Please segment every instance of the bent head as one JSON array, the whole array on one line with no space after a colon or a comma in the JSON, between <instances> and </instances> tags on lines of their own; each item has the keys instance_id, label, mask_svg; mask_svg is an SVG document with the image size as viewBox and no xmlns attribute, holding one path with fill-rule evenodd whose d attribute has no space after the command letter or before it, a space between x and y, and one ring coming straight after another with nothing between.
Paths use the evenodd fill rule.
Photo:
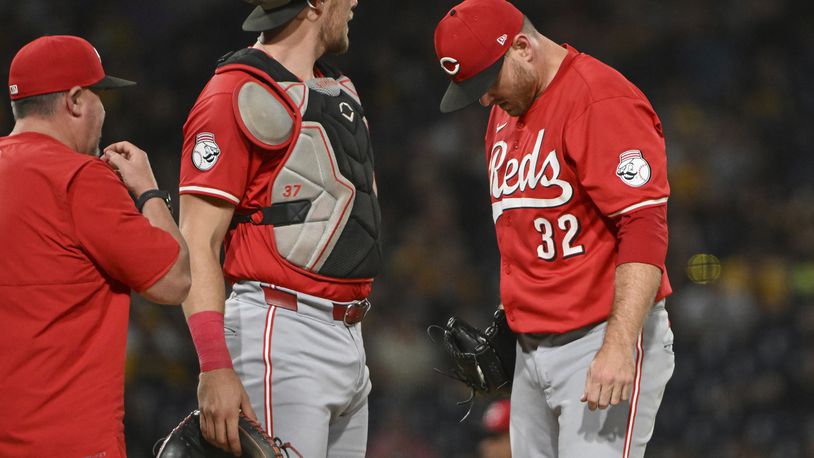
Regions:
<instances>
[{"instance_id":1,"label":"bent head","mask_svg":"<svg viewBox=\"0 0 814 458\"><path fill-rule=\"evenodd\" d=\"M506 0L465 0L450 10L440 22L435 31L435 49L442 68L452 80L441 103L441 112L452 112L463 108L478 100L485 106L496 104L512 116L517 116L526 112L533 102L539 90L539 77L533 64L537 33L521 12Z\"/></svg>"},{"instance_id":2,"label":"bent head","mask_svg":"<svg viewBox=\"0 0 814 458\"><path fill-rule=\"evenodd\" d=\"M522 35L518 35L510 49L506 54L497 78L493 83L478 100L485 108L494 104L498 106L511 116L520 116L528 110L534 101L539 91L539 79L535 69L526 58L528 42L528 38Z\"/></svg>"},{"instance_id":3,"label":"bent head","mask_svg":"<svg viewBox=\"0 0 814 458\"><path fill-rule=\"evenodd\" d=\"M136 83L105 75L99 54L91 44L81 38L73 36L46 36L37 39L21 48L12 61L9 74L9 88L14 116L18 126L22 124L28 125L37 122L47 130L63 132L71 147L82 153L92 154L97 153L106 112L97 92L104 89L129 86ZM48 71L41 70L48 67Z\"/></svg>"}]
</instances>

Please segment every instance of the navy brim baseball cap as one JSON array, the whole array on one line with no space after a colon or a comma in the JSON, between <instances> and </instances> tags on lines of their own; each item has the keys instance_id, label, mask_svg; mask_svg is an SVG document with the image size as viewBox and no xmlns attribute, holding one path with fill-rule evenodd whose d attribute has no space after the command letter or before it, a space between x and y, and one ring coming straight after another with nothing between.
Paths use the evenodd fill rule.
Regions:
<instances>
[{"instance_id":1,"label":"navy brim baseball cap","mask_svg":"<svg viewBox=\"0 0 814 458\"><path fill-rule=\"evenodd\" d=\"M449 85L440 103L440 112L447 113L457 111L466 107L480 99L496 81L499 75L504 59L502 57L493 64L471 78L459 83L452 81Z\"/></svg>"},{"instance_id":2,"label":"navy brim baseball cap","mask_svg":"<svg viewBox=\"0 0 814 458\"><path fill-rule=\"evenodd\" d=\"M249 32L261 32L275 29L289 22L307 6L307 0L293 0L281 6L267 10L260 6L256 7L243 23L242 30Z\"/></svg>"}]
</instances>

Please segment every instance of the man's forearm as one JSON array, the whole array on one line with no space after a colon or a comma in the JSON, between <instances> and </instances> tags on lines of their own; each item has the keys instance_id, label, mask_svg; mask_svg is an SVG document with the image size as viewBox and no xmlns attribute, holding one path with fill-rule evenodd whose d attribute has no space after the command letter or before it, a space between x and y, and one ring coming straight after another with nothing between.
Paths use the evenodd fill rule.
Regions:
<instances>
[{"instance_id":1,"label":"man's forearm","mask_svg":"<svg viewBox=\"0 0 814 458\"><path fill-rule=\"evenodd\" d=\"M193 241L189 241L192 246L192 284L188 298L182 305L187 320L190 333L198 355L201 373L221 369L232 368L232 362L226 343L224 333L224 320L225 296L224 279L219 261L213 248L196 246Z\"/></svg>"},{"instance_id":2,"label":"man's forearm","mask_svg":"<svg viewBox=\"0 0 814 458\"><path fill-rule=\"evenodd\" d=\"M186 301L182 304L184 312L187 318L196 312L209 311L224 312L225 295L224 278L218 256L211 247L196 247L191 248L190 258L192 275L192 284Z\"/></svg>"},{"instance_id":3,"label":"man's forearm","mask_svg":"<svg viewBox=\"0 0 814 458\"><path fill-rule=\"evenodd\" d=\"M662 278L662 271L654 265L641 263L627 263L617 266L615 274L615 293L613 307L608 323L604 345L616 345L632 348L642 328L645 316L652 306Z\"/></svg>"}]
</instances>

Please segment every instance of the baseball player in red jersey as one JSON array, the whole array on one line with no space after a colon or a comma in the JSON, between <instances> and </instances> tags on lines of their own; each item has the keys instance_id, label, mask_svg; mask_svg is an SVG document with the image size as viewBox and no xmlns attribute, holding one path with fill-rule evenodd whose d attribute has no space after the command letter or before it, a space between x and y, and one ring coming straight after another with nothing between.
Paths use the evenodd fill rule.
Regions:
<instances>
[{"instance_id":1,"label":"baseball player in red jersey","mask_svg":"<svg viewBox=\"0 0 814 458\"><path fill-rule=\"evenodd\" d=\"M125 352L131 287L153 302L177 304L184 299L191 284L188 249L162 197L170 196L157 187L146 153L126 141L108 146L99 158L99 143L106 112L98 92L136 83L106 75L96 48L80 37L63 35L41 37L22 47L11 62L8 86L15 123L12 133L0 138L0 407L0 458L80 457L125 458L124 423ZM128 191L137 198L135 205Z\"/></svg>"},{"instance_id":2,"label":"baseball player in red jersey","mask_svg":"<svg viewBox=\"0 0 814 458\"><path fill-rule=\"evenodd\" d=\"M204 438L224 449L239 453L237 422L239 409L256 418L270 434L291 443L304 457L364 456L367 442L367 396L371 389L360 324L371 304L366 300L380 263L379 233L380 219L373 172L373 157L364 110L351 80L318 59L325 53L342 53L349 47L348 28L357 0L263 0L243 24L245 31L262 32L255 45L224 56L195 104L185 125L180 183L182 231L190 246L193 280L190 297L183 305L201 365L198 394ZM231 297L225 298L224 277L233 284ZM222 268L219 261L222 244L226 251Z\"/></svg>"},{"instance_id":3,"label":"baseball player in red jersey","mask_svg":"<svg viewBox=\"0 0 814 458\"><path fill-rule=\"evenodd\" d=\"M643 457L667 381L673 372L672 334L663 301L671 292L664 265L667 247L666 204L669 196L664 139L660 122L645 96L617 71L568 45L559 45L540 34L523 14L506 0L466 0L447 12L435 31L435 48L440 65L452 81L442 101L441 110L448 113L477 101L492 108L485 139L492 208L501 258L501 298L511 328L518 333L518 348L511 403L511 441L513 456L584 457Z\"/></svg>"}]
</instances>

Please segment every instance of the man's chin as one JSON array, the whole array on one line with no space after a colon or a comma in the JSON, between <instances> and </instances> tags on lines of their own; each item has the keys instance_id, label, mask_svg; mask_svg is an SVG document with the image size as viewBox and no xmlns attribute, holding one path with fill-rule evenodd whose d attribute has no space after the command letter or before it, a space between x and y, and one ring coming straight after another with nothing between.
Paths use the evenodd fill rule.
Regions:
<instances>
[{"instance_id":1,"label":"man's chin","mask_svg":"<svg viewBox=\"0 0 814 458\"><path fill-rule=\"evenodd\" d=\"M341 55L346 53L349 49L349 42L350 41L346 40L341 43L337 43L329 48L328 47L327 53L334 55Z\"/></svg>"},{"instance_id":2,"label":"man's chin","mask_svg":"<svg viewBox=\"0 0 814 458\"><path fill-rule=\"evenodd\" d=\"M514 117L516 117L523 113L522 112L514 107L507 107L503 109L509 116Z\"/></svg>"}]
</instances>

